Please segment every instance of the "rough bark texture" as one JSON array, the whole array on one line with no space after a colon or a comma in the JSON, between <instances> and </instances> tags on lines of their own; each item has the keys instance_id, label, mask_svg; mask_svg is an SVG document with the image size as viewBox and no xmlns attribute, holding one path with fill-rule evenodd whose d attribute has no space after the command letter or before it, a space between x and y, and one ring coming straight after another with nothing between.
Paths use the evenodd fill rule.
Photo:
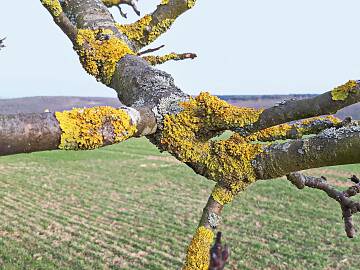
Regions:
<instances>
[{"instance_id":1,"label":"rough bark texture","mask_svg":"<svg viewBox=\"0 0 360 270\"><path fill-rule=\"evenodd\" d=\"M283 176L291 172L326 166L360 163L360 126L356 125L347 127L343 127L339 129L332 128L324 131L318 135L307 139L289 141L281 144L275 144L265 148L264 153L257 156L253 163L258 179L270 179Z\"/></svg>"},{"instance_id":2,"label":"rough bark texture","mask_svg":"<svg viewBox=\"0 0 360 270\"><path fill-rule=\"evenodd\" d=\"M196 172L222 184L216 187L205 208L197 231L189 248L185 269L207 269L209 262L209 254L208 249L214 236L213 230L218 226L223 205L230 202L236 194L258 179L268 179L285 175L291 172L316 167L360 162L360 127L353 123L338 127L333 122L315 126L297 126L297 136L301 137L305 134L323 132L310 138L293 140L284 143L264 144L259 143L264 137L264 141L291 138L291 133L281 134L282 127L274 128L275 133L269 133L264 129L300 119L333 113L342 108L360 101L360 81L350 81L346 84L322 95L306 100L291 100L263 111L233 107L205 93L192 100L175 85L171 75L151 67L148 62L136 55L141 48L153 41L168 29L175 19L194 5L195 0L175 0L163 1L153 13L128 26L117 25L110 13L100 0L41 1L51 14L55 22L72 41L84 67L89 73L116 91L121 102L127 106L132 120L138 129L137 136L148 135L152 142L163 150L166 150L193 168ZM0 153L5 154L55 149L59 144L61 131L56 119L50 114L30 115L0 116ZM212 137L227 129L239 132L226 141L211 141ZM252 138L248 136L258 131L263 133ZM179 101L188 101L181 108ZM112 140L105 140L105 144L112 143ZM103 128L106 134L108 128Z\"/></svg>"},{"instance_id":3,"label":"rough bark texture","mask_svg":"<svg viewBox=\"0 0 360 270\"><path fill-rule=\"evenodd\" d=\"M60 143L61 130L58 122L53 113L43 113L41 114L28 114L6 115L0 115L0 155L6 155L20 153L24 153L36 151L52 150L57 149Z\"/></svg>"}]
</instances>

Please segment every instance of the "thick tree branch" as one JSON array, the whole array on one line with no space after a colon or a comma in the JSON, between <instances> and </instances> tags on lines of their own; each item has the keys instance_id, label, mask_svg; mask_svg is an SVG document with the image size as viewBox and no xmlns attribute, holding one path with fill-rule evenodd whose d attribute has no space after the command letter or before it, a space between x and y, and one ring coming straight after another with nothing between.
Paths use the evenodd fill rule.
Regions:
<instances>
[{"instance_id":1,"label":"thick tree branch","mask_svg":"<svg viewBox=\"0 0 360 270\"><path fill-rule=\"evenodd\" d=\"M291 100L285 101L273 107L264 110L257 121L251 125L242 127L232 129L242 134L248 134L270 127L296 120L330 114L334 114L339 110L350 105L360 102L360 81L349 81L349 82L330 91L310 99L298 100Z\"/></svg>"},{"instance_id":2,"label":"thick tree branch","mask_svg":"<svg viewBox=\"0 0 360 270\"><path fill-rule=\"evenodd\" d=\"M61 113L20 114L12 115L0 115L0 156L21 153L49 150L53 150L61 148L66 149L91 149L119 142L133 136L139 136L151 134L156 131L156 123L152 113L148 109L144 108L136 110L129 108L116 109L108 107L96 107L89 109L74 109L70 111L65 111Z\"/></svg>"},{"instance_id":3,"label":"thick tree branch","mask_svg":"<svg viewBox=\"0 0 360 270\"><path fill-rule=\"evenodd\" d=\"M295 171L326 166L332 166L336 165L360 163L360 125L354 124L337 129L333 128L327 129L316 136L300 140L295 140L279 144L279 143L265 147L262 153L257 156L252 163L258 179L269 179L283 176Z\"/></svg>"},{"instance_id":4,"label":"thick tree branch","mask_svg":"<svg viewBox=\"0 0 360 270\"><path fill-rule=\"evenodd\" d=\"M295 172L287 175L287 179L298 188L302 189L306 186L311 188L318 189L323 191L331 198L337 201L340 205L345 226L346 233L349 238L353 238L355 234L355 228L352 219L352 215L358 213L360 210L360 203L352 200L350 198L357 195L360 191L360 183L359 179L355 176L351 178L356 184L344 191L340 191L336 189L329 184L324 177L320 178L309 176L304 175L298 172Z\"/></svg>"}]
</instances>

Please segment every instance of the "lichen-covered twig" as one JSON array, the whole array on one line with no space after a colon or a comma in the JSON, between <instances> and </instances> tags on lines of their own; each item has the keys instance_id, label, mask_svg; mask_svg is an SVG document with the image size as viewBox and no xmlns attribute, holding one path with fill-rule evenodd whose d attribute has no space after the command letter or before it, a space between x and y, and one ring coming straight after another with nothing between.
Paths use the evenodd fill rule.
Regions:
<instances>
[{"instance_id":1,"label":"lichen-covered twig","mask_svg":"<svg viewBox=\"0 0 360 270\"><path fill-rule=\"evenodd\" d=\"M127 14L123 12L120 6L120 5L125 4L131 6L136 14L139 16L140 16L140 12L137 6L137 0L102 0L102 1L107 7L111 7L116 6L119 10L120 13L122 17L127 18Z\"/></svg>"},{"instance_id":2,"label":"lichen-covered twig","mask_svg":"<svg viewBox=\"0 0 360 270\"><path fill-rule=\"evenodd\" d=\"M302 189L306 186L311 188L318 189L323 191L331 198L337 201L340 205L345 226L346 233L349 238L353 238L356 231L352 219L352 215L360 212L360 203L352 200L350 198L360 193L360 181L355 175L350 178L355 184L344 191L340 191L331 186L327 181L325 177L318 178L310 176L307 176L298 172L295 172L287 175L288 180L298 188Z\"/></svg>"},{"instance_id":3,"label":"lichen-covered twig","mask_svg":"<svg viewBox=\"0 0 360 270\"><path fill-rule=\"evenodd\" d=\"M220 225L221 219L221 213L223 209L223 205L214 200L212 196L210 196L204 209L203 208L203 213L197 229L188 248L184 266L182 270L208 270L210 263L210 251L211 245L214 239L214 230Z\"/></svg>"},{"instance_id":4,"label":"lichen-covered twig","mask_svg":"<svg viewBox=\"0 0 360 270\"><path fill-rule=\"evenodd\" d=\"M222 233L218 231L216 238L215 243L211 249L210 252L210 263L209 270L223 270L229 258L230 253L228 248L226 244L224 245L221 243Z\"/></svg>"},{"instance_id":5,"label":"lichen-covered twig","mask_svg":"<svg viewBox=\"0 0 360 270\"><path fill-rule=\"evenodd\" d=\"M161 56L144 56L143 59L146 60L149 64L153 66L162 64L168 61L174 60L175 61L183 60L188 59L193 59L197 57L197 55L193 53L185 53L179 54L175 53L171 53Z\"/></svg>"},{"instance_id":6,"label":"lichen-covered twig","mask_svg":"<svg viewBox=\"0 0 360 270\"><path fill-rule=\"evenodd\" d=\"M75 25L71 22L69 18L64 14L63 9L59 1L60 0L40 0L43 5L49 12L53 18L54 21L73 43L76 39L77 33L77 29Z\"/></svg>"},{"instance_id":7,"label":"lichen-covered twig","mask_svg":"<svg viewBox=\"0 0 360 270\"><path fill-rule=\"evenodd\" d=\"M303 120L296 122L297 123L284 124L272 127L256 132L246 138L250 139L248 140L266 142L279 140L292 139L299 139L306 135L317 134L326 129L333 127L339 128L347 125L351 122L351 118L347 118L343 121L331 115L330 116L320 117L316 117Z\"/></svg>"},{"instance_id":8,"label":"lichen-covered twig","mask_svg":"<svg viewBox=\"0 0 360 270\"><path fill-rule=\"evenodd\" d=\"M270 127L285 123L302 119L324 115L335 114L338 110L351 105L360 102L360 81L351 80L343 85L337 87L316 97L302 100L290 100L282 102L270 108L264 110L255 123L233 130L244 134L248 133L248 134Z\"/></svg>"},{"instance_id":9,"label":"lichen-covered twig","mask_svg":"<svg viewBox=\"0 0 360 270\"><path fill-rule=\"evenodd\" d=\"M127 36L132 42L137 51L156 40L158 37L167 31L178 17L185 12L190 9L195 5L196 0L162 0L161 4L157 8L153 13L146 15L142 18L134 23L126 25L118 25L119 30Z\"/></svg>"}]
</instances>

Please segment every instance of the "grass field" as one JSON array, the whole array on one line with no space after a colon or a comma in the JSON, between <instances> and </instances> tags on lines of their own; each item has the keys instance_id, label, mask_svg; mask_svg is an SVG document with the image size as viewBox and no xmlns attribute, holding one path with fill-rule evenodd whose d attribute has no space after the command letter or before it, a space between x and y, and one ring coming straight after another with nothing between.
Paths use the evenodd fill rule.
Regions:
<instances>
[{"instance_id":1,"label":"grass field","mask_svg":"<svg viewBox=\"0 0 360 270\"><path fill-rule=\"evenodd\" d=\"M214 184L199 176L166 154L159 153L156 148L144 139L132 139L122 144L88 152L46 152L5 157L0 158L0 269L180 269L186 247L191 238L209 194ZM222 229L226 241L231 248L230 264L226 269L360 269L360 239L347 239L342 224L340 208L320 192L307 189L300 192L283 179L256 183L225 209ZM360 172L360 164L312 170L313 175L324 175L337 186L346 187L345 178ZM360 225L360 218L354 219Z\"/></svg>"}]
</instances>

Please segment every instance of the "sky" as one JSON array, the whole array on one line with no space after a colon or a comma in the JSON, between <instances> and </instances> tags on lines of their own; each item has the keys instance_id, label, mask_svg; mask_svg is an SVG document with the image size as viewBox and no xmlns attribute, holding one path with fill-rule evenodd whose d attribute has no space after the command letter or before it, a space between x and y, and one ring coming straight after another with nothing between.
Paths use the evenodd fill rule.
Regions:
<instances>
[{"instance_id":1,"label":"sky","mask_svg":"<svg viewBox=\"0 0 360 270\"><path fill-rule=\"evenodd\" d=\"M322 93L351 79L360 79L360 41L358 15L360 8L360 0L339 1L335 0L229 0L216 1L198 0L195 7L178 18L171 29L150 46L167 45L158 54L163 54L171 52L193 52L199 54L197 59L178 62L170 62L157 67L173 75L176 83L185 93L194 94L205 91L220 95L284 94L297 93ZM2 1L0 12L0 37L6 36L6 48L0 51L0 98L32 96L97 96L116 97L115 91L99 83L83 70L69 40L53 22L49 14L41 5L39 0L20 1ZM139 0L139 7L143 14L151 12L161 0ZM130 8L124 7L129 15L128 21L119 17L118 10L114 8L112 12L119 23L129 23L137 19Z\"/></svg>"}]
</instances>

